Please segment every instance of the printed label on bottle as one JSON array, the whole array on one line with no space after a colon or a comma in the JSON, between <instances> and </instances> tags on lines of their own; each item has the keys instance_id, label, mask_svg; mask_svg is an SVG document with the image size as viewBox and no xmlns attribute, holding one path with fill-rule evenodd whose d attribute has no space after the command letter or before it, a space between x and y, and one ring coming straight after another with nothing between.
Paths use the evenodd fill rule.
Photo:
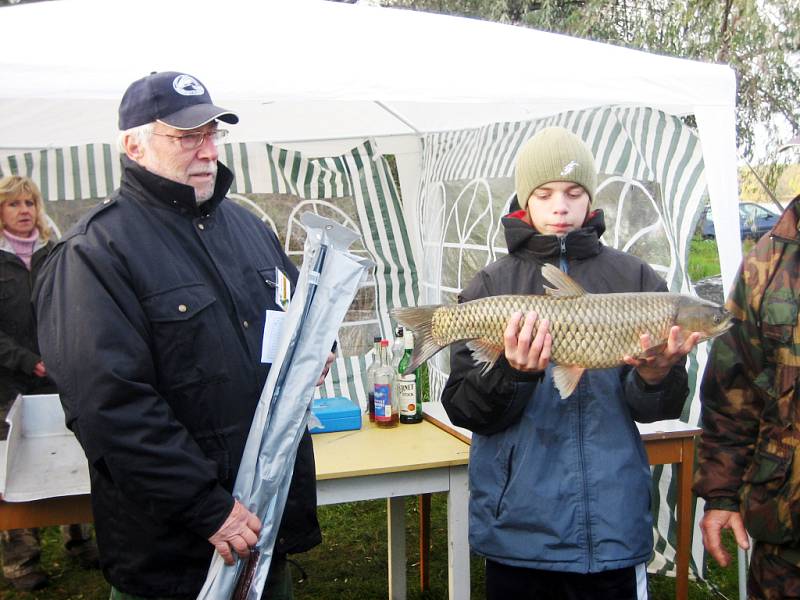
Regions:
<instances>
[{"instance_id":1,"label":"printed label on bottle","mask_svg":"<svg viewBox=\"0 0 800 600\"><path fill-rule=\"evenodd\" d=\"M392 420L391 386L388 384L375 384L374 400L375 408L375 416L376 420Z\"/></svg>"},{"instance_id":2,"label":"printed label on bottle","mask_svg":"<svg viewBox=\"0 0 800 600\"><path fill-rule=\"evenodd\" d=\"M410 416L415 416L417 409L416 377L413 373L406 376L399 376L396 383L396 387L401 415Z\"/></svg>"}]
</instances>

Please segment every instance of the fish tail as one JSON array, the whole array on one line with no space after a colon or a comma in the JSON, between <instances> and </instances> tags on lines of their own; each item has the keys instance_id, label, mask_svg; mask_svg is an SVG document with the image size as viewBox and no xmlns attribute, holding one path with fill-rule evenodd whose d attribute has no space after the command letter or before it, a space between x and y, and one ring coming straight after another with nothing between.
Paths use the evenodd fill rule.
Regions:
<instances>
[{"instance_id":1,"label":"fish tail","mask_svg":"<svg viewBox=\"0 0 800 600\"><path fill-rule=\"evenodd\" d=\"M411 330L414 338L414 347L410 363L402 374L406 375L410 373L431 357L440 351L444 346L436 343L433 338L432 325L434 313L442 305L427 305L429 306L395 308L390 311L391 316L405 328Z\"/></svg>"}]
</instances>

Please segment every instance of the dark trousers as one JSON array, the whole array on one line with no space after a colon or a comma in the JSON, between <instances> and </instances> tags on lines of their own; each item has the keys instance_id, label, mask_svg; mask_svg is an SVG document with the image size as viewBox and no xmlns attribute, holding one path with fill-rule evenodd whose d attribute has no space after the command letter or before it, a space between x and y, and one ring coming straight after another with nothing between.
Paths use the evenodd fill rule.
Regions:
<instances>
[{"instance_id":1,"label":"dark trousers","mask_svg":"<svg viewBox=\"0 0 800 600\"><path fill-rule=\"evenodd\" d=\"M486 600L507 600L511 598L518 600L644 600L648 599L645 565L601 572L584 574L514 567L486 560Z\"/></svg>"},{"instance_id":2,"label":"dark trousers","mask_svg":"<svg viewBox=\"0 0 800 600\"><path fill-rule=\"evenodd\" d=\"M284 555L273 557L263 592L260 600L293 600L293 582L289 563ZM162 597L156 598L147 598L125 593L118 590L112 586L109 600L177 600L179 599Z\"/></svg>"}]
</instances>

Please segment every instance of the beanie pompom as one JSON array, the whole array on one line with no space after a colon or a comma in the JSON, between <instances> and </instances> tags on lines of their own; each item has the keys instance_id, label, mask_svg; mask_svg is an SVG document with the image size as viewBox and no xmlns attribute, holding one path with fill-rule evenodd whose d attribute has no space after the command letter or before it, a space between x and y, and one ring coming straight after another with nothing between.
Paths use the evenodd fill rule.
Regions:
<instances>
[{"instance_id":1,"label":"beanie pompom","mask_svg":"<svg viewBox=\"0 0 800 600\"><path fill-rule=\"evenodd\" d=\"M544 184L555 181L563 181L575 183L582 186L587 192L591 201L594 197L597 184L597 173L593 155L589 149L577 135L561 127L549 127L540 131L524 144L517 155L515 169L515 187L520 207L527 210L528 201L533 191Z\"/></svg>"}]
</instances>

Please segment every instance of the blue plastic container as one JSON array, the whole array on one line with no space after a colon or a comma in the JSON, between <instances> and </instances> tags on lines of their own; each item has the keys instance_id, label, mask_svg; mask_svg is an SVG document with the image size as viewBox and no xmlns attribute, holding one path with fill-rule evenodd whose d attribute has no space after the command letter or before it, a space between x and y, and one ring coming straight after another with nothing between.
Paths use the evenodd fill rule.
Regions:
<instances>
[{"instance_id":1,"label":"blue plastic container","mask_svg":"<svg viewBox=\"0 0 800 600\"><path fill-rule=\"evenodd\" d=\"M322 424L322 427L315 427L310 429L311 434L351 430L357 430L361 428L362 419L359 405L344 397L327 397L312 400L312 412Z\"/></svg>"}]
</instances>

